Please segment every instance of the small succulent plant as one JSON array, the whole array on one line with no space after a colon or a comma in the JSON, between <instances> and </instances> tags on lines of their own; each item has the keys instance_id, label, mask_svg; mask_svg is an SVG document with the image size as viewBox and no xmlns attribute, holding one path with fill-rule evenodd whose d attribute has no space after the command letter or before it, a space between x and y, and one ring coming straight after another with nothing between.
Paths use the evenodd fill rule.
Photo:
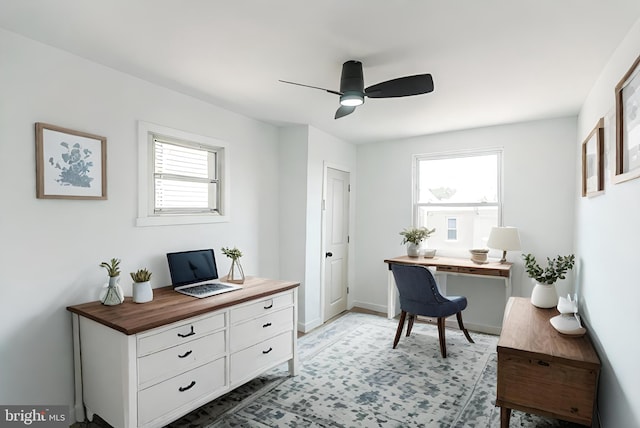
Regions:
<instances>
[{"instance_id":1,"label":"small succulent plant","mask_svg":"<svg viewBox=\"0 0 640 428\"><path fill-rule=\"evenodd\" d=\"M130 274L133 281L137 283L149 281L152 275L152 273L145 268L143 269L139 269L135 272L131 272Z\"/></svg>"},{"instance_id":2,"label":"small succulent plant","mask_svg":"<svg viewBox=\"0 0 640 428\"><path fill-rule=\"evenodd\" d=\"M222 253L233 260L237 260L238 258L242 257L242 252L238 249L235 247L231 249L226 247L222 247L221 249Z\"/></svg>"},{"instance_id":3,"label":"small succulent plant","mask_svg":"<svg viewBox=\"0 0 640 428\"><path fill-rule=\"evenodd\" d=\"M121 260L119 259L113 258L108 262L102 262L99 266L106 269L108 273L109 277L116 277L120 275L120 271L119 267Z\"/></svg>"}]
</instances>

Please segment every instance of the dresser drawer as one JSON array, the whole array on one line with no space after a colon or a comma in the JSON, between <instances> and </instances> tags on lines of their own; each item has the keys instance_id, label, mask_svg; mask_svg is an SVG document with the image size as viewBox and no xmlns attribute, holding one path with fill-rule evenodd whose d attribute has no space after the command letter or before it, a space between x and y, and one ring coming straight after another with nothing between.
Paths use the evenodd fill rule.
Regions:
<instances>
[{"instance_id":1,"label":"dresser drawer","mask_svg":"<svg viewBox=\"0 0 640 428\"><path fill-rule=\"evenodd\" d=\"M270 312L260 317L251 319L248 321L238 324L232 326L230 334L230 351L234 352L241 349L274 336L284 331L290 331L294 329L293 322L293 307L289 307L275 312Z\"/></svg>"},{"instance_id":2,"label":"dresser drawer","mask_svg":"<svg viewBox=\"0 0 640 428\"><path fill-rule=\"evenodd\" d=\"M193 318L189 320L182 321L138 335L137 344L137 356L139 357L164 349L182 344L202 337L225 327L225 313L219 313L214 315L209 315Z\"/></svg>"},{"instance_id":3,"label":"dresser drawer","mask_svg":"<svg viewBox=\"0 0 640 428\"><path fill-rule=\"evenodd\" d=\"M225 331L220 331L183 344L138 358L138 384L140 389L142 389L213 360L217 357L223 356L225 352Z\"/></svg>"},{"instance_id":4,"label":"dresser drawer","mask_svg":"<svg viewBox=\"0 0 640 428\"><path fill-rule=\"evenodd\" d=\"M288 331L238 352L231 354L230 361L230 381L231 385L247 379L255 377L256 374L270 368L275 364L293 357L293 350L292 331Z\"/></svg>"},{"instance_id":5,"label":"dresser drawer","mask_svg":"<svg viewBox=\"0 0 640 428\"><path fill-rule=\"evenodd\" d=\"M534 409L542 409L564 419L590 425L593 411L595 393L597 386L598 370L568 365L548 359L534 358L528 358L512 354L498 353L498 380L497 397L499 402Z\"/></svg>"},{"instance_id":6,"label":"dresser drawer","mask_svg":"<svg viewBox=\"0 0 640 428\"><path fill-rule=\"evenodd\" d=\"M225 358L221 358L143 390L138 392L138 426L143 425L167 413L203 396L211 394L226 386L225 377Z\"/></svg>"},{"instance_id":7,"label":"dresser drawer","mask_svg":"<svg viewBox=\"0 0 640 428\"><path fill-rule=\"evenodd\" d=\"M231 309L230 314L230 323L233 324L253 318L258 317L270 312L274 312L282 308L293 305L293 292L288 292L276 296L263 299L260 299L253 303Z\"/></svg>"}]
</instances>

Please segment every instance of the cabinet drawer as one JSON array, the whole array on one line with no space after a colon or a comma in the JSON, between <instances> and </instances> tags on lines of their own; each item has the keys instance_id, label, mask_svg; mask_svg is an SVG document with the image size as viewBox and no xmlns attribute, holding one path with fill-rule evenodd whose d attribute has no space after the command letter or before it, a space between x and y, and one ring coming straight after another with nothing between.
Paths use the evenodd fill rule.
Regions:
<instances>
[{"instance_id":1,"label":"cabinet drawer","mask_svg":"<svg viewBox=\"0 0 640 428\"><path fill-rule=\"evenodd\" d=\"M139 357L164 349L182 344L202 337L225 327L225 313L219 313L219 314L196 317L189 320L181 321L162 328L152 330L139 335L137 342L137 356Z\"/></svg>"},{"instance_id":2,"label":"cabinet drawer","mask_svg":"<svg viewBox=\"0 0 640 428\"><path fill-rule=\"evenodd\" d=\"M241 349L274 336L284 331L289 331L293 330L293 307L289 307L275 312L270 312L260 317L251 319L243 323L231 326L230 341L230 351L234 352Z\"/></svg>"},{"instance_id":3,"label":"cabinet drawer","mask_svg":"<svg viewBox=\"0 0 640 428\"><path fill-rule=\"evenodd\" d=\"M138 358L138 383L140 390L166 379L213 360L217 357L223 356L225 352L225 331L220 331L186 343Z\"/></svg>"},{"instance_id":4,"label":"cabinet drawer","mask_svg":"<svg viewBox=\"0 0 640 428\"><path fill-rule=\"evenodd\" d=\"M221 358L143 390L138 392L138 426L143 425L165 414L205 395L209 395L226 386L225 377L225 358Z\"/></svg>"},{"instance_id":5,"label":"cabinet drawer","mask_svg":"<svg viewBox=\"0 0 640 428\"><path fill-rule=\"evenodd\" d=\"M293 304L293 292L288 292L283 294L258 300L258 301L239 307L230 309L230 323L233 324L240 322L266 314L288 306Z\"/></svg>"},{"instance_id":6,"label":"cabinet drawer","mask_svg":"<svg viewBox=\"0 0 640 428\"><path fill-rule=\"evenodd\" d=\"M536 358L529 358L508 354L498 353L498 401L534 409L541 409L554 414L561 418L589 425L591 424L598 374L596 370L572 366L558 362Z\"/></svg>"},{"instance_id":7,"label":"cabinet drawer","mask_svg":"<svg viewBox=\"0 0 640 428\"><path fill-rule=\"evenodd\" d=\"M253 378L258 373L268 369L277 364L293 356L293 331L288 331L231 355L230 360L230 383L233 384L248 379Z\"/></svg>"}]
</instances>

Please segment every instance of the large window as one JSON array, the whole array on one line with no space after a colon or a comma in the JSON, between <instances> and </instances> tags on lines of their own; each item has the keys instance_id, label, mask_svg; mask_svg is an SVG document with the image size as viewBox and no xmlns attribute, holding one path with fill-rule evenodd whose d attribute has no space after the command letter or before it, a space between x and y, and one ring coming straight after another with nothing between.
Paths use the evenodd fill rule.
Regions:
<instances>
[{"instance_id":1,"label":"large window","mask_svg":"<svg viewBox=\"0 0 640 428\"><path fill-rule=\"evenodd\" d=\"M418 226L425 226L429 228L436 228L436 232L428 240L429 247L458 254L471 248L485 248L491 227L500 225L501 220L501 150L477 152L449 153L434 155L415 155L414 223Z\"/></svg>"},{"instance_id":2,"label":"large window","mask_svg":"<svg viewBox=\"0 0 640 428\"><path fill-rule=\"evenodd\" d=\"M225 166L226 144L218 140L140 121L139 126L139 213L137 224L141 226L156 225L203 223L225 221L229 220L228 191L228 170Z\"/></svg>"}]
</instances>

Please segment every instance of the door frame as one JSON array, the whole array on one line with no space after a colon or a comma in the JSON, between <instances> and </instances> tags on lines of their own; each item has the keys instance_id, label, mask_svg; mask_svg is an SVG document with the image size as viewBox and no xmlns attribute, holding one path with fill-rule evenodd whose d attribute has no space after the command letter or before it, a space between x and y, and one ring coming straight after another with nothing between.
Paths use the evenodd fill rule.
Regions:
<instances>
[{"instance_id":1,"label":"door frame","mask_svg":"<svg viewBox=\"0 0 640 428\"><path fill-rule=\"evenodd\" d=\"M326 206L327 188L328 170L329 168L341 171L349 174L349 186L352 186L352 178L353 174L350 168L340 164L324 161L323 164L323 180L321 208L321 247L320 256L321 260L320 277L320 304L321 324L327 321L325 318L325 282L326 246L325 242L326 234ZM349 191L349 216L348 223L350 240L347 246L347 279L349 285L350 283L352 258L351 253L352 239L351 241L353 212L352 213L353 203L353 192ZM352 305L350 293L347 293L347 309L351 309Z\"/></svg>"}]
</instances>

